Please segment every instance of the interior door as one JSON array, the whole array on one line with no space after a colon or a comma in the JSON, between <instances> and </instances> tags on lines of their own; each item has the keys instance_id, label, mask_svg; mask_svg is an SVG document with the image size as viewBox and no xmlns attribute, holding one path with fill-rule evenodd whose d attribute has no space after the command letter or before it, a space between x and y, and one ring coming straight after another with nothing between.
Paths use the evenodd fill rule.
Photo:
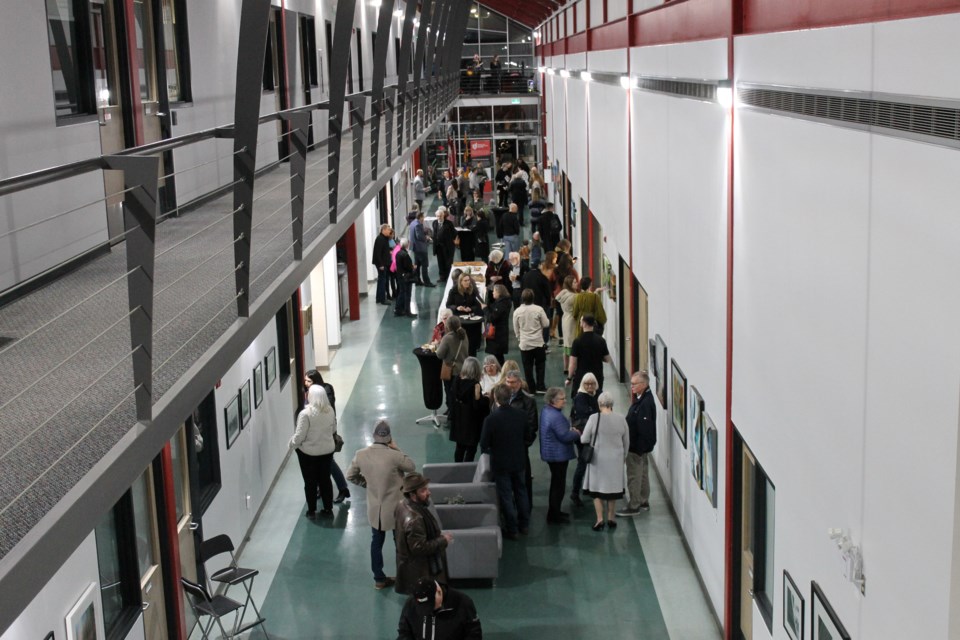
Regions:
<instances>
[{"instance_id":1,"label":"interior door","mask_svg":"<svg viewBox=\"0 0 960 640\"><path fill-rule=\"evenodd\" d=\"M147 0L133 0L134 34L138 55L134 65L137 71L137 88L140 96L143 138L143 144L154 142L162 139L161 119L165 114L161 113L157 77L157 58L152 3Z\"/></svg>"},{"instance_id":2,"label":"interior door","mask_svg":"<svg viewBox=\"0 0 960 640\"><path fill-rule=\"evenodd\" d=\"M186 429L182 426L178 432L171 440L171 455L173 467L177 528L181 576L198 583L197 548L200 524L198 518L194 519L190 486L188 461L185 438ZM186 630L192 629L196 621L192 613L191 607L184 593L182 602L186 623Z\"/></svg>"},{"instance_id":3,"label":"interior door","mask_svg":"<svg viewBox=\"0 0 960 640\"><path fill-rule=\"evenodd\" d=\"M741 463L740 510L741 516L741 529L740 534L741 544L740 557L741 563L739 603L740 617L740 635L745 640L752 640L752 629L754 582L754 538L753 540L755 506L753 502L756 462L754 456L747 447L743 444Z\"/></svg>"},{"instance_id":4,"label":"interior door","mask_svg":"<svg viewBox=\"0 0 960 640\"><path fill-rule=\"evenodd\" d=\"M100 0L91 0L90 13L97 109L100 128L101 154L111 154L126 149L127 143L123 107L121 101L123 94L120 72L121 65L117 34L117 22L113 3ZM114 243L121 241L124 229L122 208L124 183L122 171L103 171L105 193L108 197L106 201L108 232Z\"/></svg>"},{"instance_id":5,"label":"interior door","mask_svg":"<svg viewBox=\"0 0 960 640\"><path fill-rule=\"evenodd\" d=\"M636 303L633 320L634 324L634 342L632 350L632 357L635 363L636 370L650 370L648 307L648 294L631 272L629 276L632 283L632 289Z\"/></svg>"},{"instance_id":6,"label":"interior door","mask_svg":"<svg viewBox=\"0 0 960 640\"><path fill-rule=\"evenodd\" d=\"M141 579L141 593L145 636L145 640L164 640L168 638L163 583L163 572L160 560L160 544L158 526L156 501L152 468L148 468L134 484L131 491L133 500L135 517L138 563Z\"/></svg>"}]
</instances>

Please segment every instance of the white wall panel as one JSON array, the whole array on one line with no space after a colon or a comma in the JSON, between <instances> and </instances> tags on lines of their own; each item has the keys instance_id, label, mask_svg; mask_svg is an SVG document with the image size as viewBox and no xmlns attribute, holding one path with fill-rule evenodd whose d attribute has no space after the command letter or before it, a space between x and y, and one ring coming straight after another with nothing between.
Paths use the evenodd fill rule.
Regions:
<instances>
[{"instance_id":1,"label":"white wall panel","mask_svg":"<svg viewBox=\"0 0 960 640\"><path fill-rule=\"evenodd\" d=\"M571 71L578 70L582 70L587 68L587 53L582 53L566 54L563 67Z\"/></svg>"},{"instance_id":2,"label":"white wall panel","mask_svg":"<svg viewBox=\"0 0 960 640\"><path fill-rule=\"evenodd\" d=\"M586 28L587 22L587 13L586 0L579 0L574 8L575 14L575 33L583 32Z\"/></svg>"},{"instance_id":3,"label":"white wall panel","mask_svg":"<svg viewBox=\"0 0 960 640\"><path fill-rule=\"evenodd\" d=\"M566 90L567 82L558 75L553 75L551 79L553 88L552 95L552 103L547 105L548 110L552 110L554 115L554 121L551 157L558 159L563 170L569 172L569 165L567 153L568 120Z\"/></svg>"},{"instance_id":4,"label":"white wall panel","mask_svg":"<svg viewBox=\"0 0 960 640\"><path fill-rule=\"evenodd\" d=\"M947 283L960 280L960 255L955 244L960 235L960 217L946 214L960 198L960 154L954 150L876 136L873 141L870 243L869 312L867 367L863 544L871 574L885 577L869 581L860 637L947 637L950 573L945 557L954 545L953 516L957 441L960 341L951 318L960 317L960 293ZM891 473L907 461L924 461L920 464L908 464L909 474ZM931 589L901 589L896 585L926 583ZM912 545L909 554L901 550L919 535L923 543ZM891 393L890 375L896 378L896 392ZM910 611L909 620L897 612ZM903 438L905 427L911 436Z\"/></svg>"},{"instance_id":5,"label":"white wall panel","mask_svg":"<svg viewBox=\"0 0 960 640\"><path fill-rule=\"evenodd\" d=\"M684 43L631 48L631 73L639 75L701 79L724 79L728 77L727 60L727 43L724 38Z\"/></svg>"},{"instance_id":6,"label":"white wall panel","mask_svg":"<svg viewBox=\"0 0 960 640\"><path fill-rule=\"evenodd\" d=\"M627 55L625 49L614 49L616 50L592 51L587 54L587 68L592 71L611 73L626 73L627 69Z\"/></svg>"},{"instance_id":7,"label":"white wall panel","mask_svg":"<svg viewBox=\"0 0 960 640\"><path fill-rule=\"evenodd\" d=\"M607 0L607 21L610 22L623 18L627 15L627 0Z\"/></svg>"},{"instance_id":8,"label":"white wall panel","mask_svg":"<svg viewBox=\"0 0 960 640\"><path fill-rule=\"evenodd\" d=\"M738 117L734 254L733 421L776 487L775 576L786 567L800 586L816 578L854 637L863 637L857 625L860 594L841 577L837 548L825 533L829 527L849 527L856 541L862 538L865 364L868 300L865 284L868 274L870 140L867 134L793 119L743 112Z\"/></svg>"},{"instance_id":9,"label":"white wall panel","mask_svg":"<svg viewBox=\"0 0 960 640\"><path fill-rule=\"evenodd\" d=\"M872 25L852 25L836 28L807 30L740 37L735 40L735 71L738 81L845 90L867 90L871 89L872 65Z\"/></svg>"},{"instance_id":10,"label":"white wall panel","mask_svg":"<svg viewBox=\"0 0 960 640\"><path fill-rule=\"evenodd\" d=\"M624 133L627 129L627 93L621 87L595 83L587 83L589 106L589 152L590 208L608 237L619 238L629 238L629 217L623 214L628 210L628 141ZM626 254L629 249L629 241L621 243L620 249Z\"/></svg>"},{"instance_id":11,"label":"white wall panel","mask_svg":"<svg viewBox=\"0 0 960 640\"><path fill-rule=\"evenodd\" d=\"M906 20L881 22L873 25L874 41L874 91L960 99L960 75L956 71L956 61L960 59L960 14Z\"/></svg>"},{"instance_id":12,"label":"white wall panel","mask_svg":"<svg viewBox=\"0 0 960 640\"><path fill-rule=\"evenodd\" d=\"M587 154L588 145L586 91L586 83L578 79L570 78L565 80L567 92L567 139L568 156L567 160L568 174L575 192L582 194L583 198L589 202L587 181L588 177ZM581 220L584 212L579 212L580 218Z\"/></svg>"},{"instance_id":13,"label":"white wall panel","mask_svg":"<svg viewBox=\"0 0 960 640\"><path fill-rule=\"evenodd\" d=\"M600 26L604 23L603 16L603 7L605 0L593 0L590 4L590 9L589 7L590 14L589 18L590 22L589 27L595 27Z\"/></svg>"}]
</instances>

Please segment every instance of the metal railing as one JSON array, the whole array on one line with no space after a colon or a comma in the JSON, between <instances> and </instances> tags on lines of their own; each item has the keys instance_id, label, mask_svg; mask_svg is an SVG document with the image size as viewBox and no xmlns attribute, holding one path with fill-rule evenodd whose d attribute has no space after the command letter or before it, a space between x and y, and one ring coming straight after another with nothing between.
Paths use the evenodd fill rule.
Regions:
<instances>
[{"instance_id":1,"label":"metal railing","mask_svg":"<svg viewBox=\"0 0 960 640\"><path fill-rule=\"evenodd\" d=\"M471 69L460 69L460 90L462 94L485 95L537 93L536 73L526 70L485 70L475 71Z\"/></svg>"}]
</instances>

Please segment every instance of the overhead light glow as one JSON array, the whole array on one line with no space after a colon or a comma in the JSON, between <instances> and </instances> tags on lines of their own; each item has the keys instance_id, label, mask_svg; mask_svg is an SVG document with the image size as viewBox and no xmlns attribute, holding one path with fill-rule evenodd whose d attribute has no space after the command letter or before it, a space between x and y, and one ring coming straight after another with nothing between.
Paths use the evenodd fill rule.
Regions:
<instances>
[{"instance_id":1,"label":"overhead light glow","mask_svg":"<svg viewBox=\"0 0 960 640\"><path fill-rule=\"evenodd\" d=\"M570 77L570 73L567 69L564 69L560 70L560 76L564 78L568 78Z\"/></svg>"},{"instance_id":2,"label":"overhead light glow","mask_svg":"<svg viewBox=\"0 0 960 640\"><path fill-rule=\"evenodd\" d=\"M592 75L590 72L586 71L581 71L580 74L580 78L583 80L588 82L592 80Z\"/></svg>"},{"instance_id":3,"label":"overhead light glow","mask_svg":"<svg viewBox=\"0 0 960 640\"><path fill-rule=\"evenodd\" d=\"M732 87L718 86L716 90L716 98L719 105L724 108L728 109L733 106L733 92Z\"/></svg>"},{"instance_id":4,"label":"overhead light glow","mask_svg":"<svg viewBox=\"0 0 960 640\"><path fill-rule=\"evenodd\" d=\"M546 67L542 66L539 66L537 69L539 73L543 74L546 70Z\"/></svg>"},{"instance_id":5,"label":"overhead light glow","mask_svg":"<svg viewBox=\"0 0 960 640\"><path fill-rule=\"evenodd\" d=\"M638 87L636 78L629 76L620 76L620 85L625 89L629 89Z\"/></svg>"},{"instance_id":6,"label":"overhead light glow","mask_svg":"<svg viewBox=\"0 0 960 640\"><path fill-rule=\"evenodd\" d=\"M555 70L552 68L547 68L546 71L547 75L551 75L551 76L555 75Z\"/></svg>"},{"instance_id":7,"label":"overhead light glow","mask_svg":"<svg viewBox=\"0 0 960 640\"><path fill-rule=\"evenodd\" d=\"M395 10L394 15L398 17L402 17L404 15L404 11L400 9L396 9L398 10Z\"/></svg>"},{"instance_id":8,"label":"overhead light glow","mask_svg":"<svg viewBox=\"0 0 960 640\"><path fill-rule=\"evenodd\" d=\"M378 8L382 5L382 0L370 0L370 5L376 8Z\"/></svg>"}]
</instances>

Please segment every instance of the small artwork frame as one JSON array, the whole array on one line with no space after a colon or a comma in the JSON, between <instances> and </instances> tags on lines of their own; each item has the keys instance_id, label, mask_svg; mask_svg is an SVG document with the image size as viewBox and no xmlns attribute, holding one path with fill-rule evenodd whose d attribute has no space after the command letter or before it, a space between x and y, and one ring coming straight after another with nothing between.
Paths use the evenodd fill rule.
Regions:
<instances>
[{"instance_id":1,"label":"small artwork frame","mask_svg":"<svg viewBox=\"0 0 960 640\"><path fill-rule=\"evenodd\" d=\"M805 612L805 603L799 589L787 570L783 570L783 625L790 640L803 640Z\"/></svg>"},{"instance_id":2,"label":"small artwork frame","mask_svg":"<svg viewBox=\"0 0 960 640\"><path fill-rule=\"evenodd\" d=\"M97 591L98 587L96 582L90 583L74 606L70 610L65 617L66 635L67 640L100 640L101 636L99 630L103 627L101 606Z\"/></svg>"},{"instance_id":3,"label":"small artwork frame","mask_svg":"<svg viewBox=\"0 0 960 640\"><path fill-rule=\"evenodd\" d=\"M684 447L687 448L687 379L679 366L675 360L671 359L671 413L673 426Z\"/></svg>"},{"instance_id":4,"label":"small artwork frame","mask_svg":"<svg viewBox=\"0 0 960 640\"><path fill-rule=\"evenodd\" d=\"M264 358L264 362L266 389L269 390L275 381L277 372L276 349L275 347L271 347Z\"/></svg>"},{"instance_id":5,"label":"small artwork frame","mask_svg":"<svg viewBox=\"0 0 960 640\"><path fill-rule=\"evenodd\" d=\"M816 581L811 581L811 640L851 640L851 637L832 608L824 593Z\"/></svg>"},{"instance_id":6,"label":"small artwork frame","mask_svg":"<svg viewBox=\"0 0 960 640\"><path fill-rule=\"evenodd\" d=\"M703 489L703 424L704 402L701 395L695 386L689 385L689 409L688 413L690 420L689 424L691 437L690 455L691 463L691 472L698 488Z\"/></svg>"},{"instance_id":7,"label":"small artwork frame","mask_svg":"<svg viewBox=\"0 0 960 640\"><path fill-rule=\"evenodd\" d=\"M258 408L262 402L264 393L263 382L263 367L262 363L259 363L253 370L253 383L254 403L254 407Z\"/></svg>"},{"instance_id":8,"label":"small artwork frame","mask_svg":"<svg viewBox=\"0 0 960 640\"><path fill-rule=\"evenodd\" d=\"M232 397L224 409L224 420L226 435L226 441L228 450L238 437L241 430L240 415L240 398L238 393Z\"/></svg>"},{"instance_id":9,"label":"small artwork frame","mask_svg":"<svg viewBox=\"0 0 960 640\"><path fill-rule=\"evenodd\" d=\"M708 413L704 411L703 416L704 443L703 448L703 488L713 508L717 509L718 498L717 494L718 470L718 431Z\"/></svg>"},{"instance_id":10,"label":"small artwork frame","mask_svg":"<svg viewBox=\"0 0 960 640\"><path fill-rule=\"evenodd\" d=\"M667 346L659 334L655 335L656 353L656 360L655 364L656 380L655 394L664 410L668 410L667 399Z\"/></svg>"},{"instance_id":11,"label":"small artwork frame","mask_svg":"<svg viewBox=\"0 0 960 640\"><path fill-rule=\"evenodd\" d=\"M655 340L651 338L648 341L649 359L649 372L655 379L659 377L657 366L657 345Z\"/></svg>"},{"instance_id":12,"label":"small artwork frame","mask_svg":"<svg viewBox=\"0 0 960 640\"><path fill-rule=\"evenodd\" d=\"M249 422L252 415L251 390L251 382L248 378L238 391L240 403L241 429L245 428Z\"/></svg>"}]
</instances>

